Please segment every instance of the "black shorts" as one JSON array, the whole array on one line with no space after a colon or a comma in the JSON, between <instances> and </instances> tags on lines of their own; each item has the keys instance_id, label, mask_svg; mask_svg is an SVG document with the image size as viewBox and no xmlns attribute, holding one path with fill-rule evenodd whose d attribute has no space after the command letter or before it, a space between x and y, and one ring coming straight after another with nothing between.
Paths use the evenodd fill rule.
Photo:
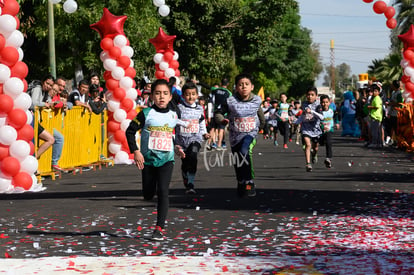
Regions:
<instances>
[{"instance_id":1,"label":"black shorts","mask_svg":"<svg viewBox=\"0 0 414 275\"><path fill-rule=\"evenodd\" d=\"M310 135L302 134L302 143L305 144L304 139L306 137L308 137L310 139L311 143L319 143L320 139L320 136L314 137L308 136Z\"/></svg>"},{"instance_id":2,"label":"black shorts","mask_svg":"<svg viewBox=\"0 0 414 275\"><path fill-rule=\"evenodd\" d=\"M38 125L38 136L45 130L39 123Z\"/></svg>"},{"instance_id":3,"label":"black shorts","mask_svg":"<svg viewBox=\"0 0 414 275\"><path fill-rule=\"evenodd\" d=\"M214 128L215 129L225 129L226 125L221 124L216 122L214 118L210 120L210 125L209 123L210 129Z\"/></svg>"}]
</instances>

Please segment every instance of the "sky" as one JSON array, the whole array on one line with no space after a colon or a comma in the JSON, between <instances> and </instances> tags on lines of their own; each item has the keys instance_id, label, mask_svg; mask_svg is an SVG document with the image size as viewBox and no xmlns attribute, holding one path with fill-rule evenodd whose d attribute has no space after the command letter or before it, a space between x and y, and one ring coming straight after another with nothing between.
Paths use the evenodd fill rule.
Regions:
<instances>
[{"instance_id":1,"label":"sky","mask_svg":"<svg viewBox=\"0 0 414 275\"><path fill-rule=\"evenodd\" d=\"M368 66L372 64L372 60L377 59L382 59L389 54L391 30L386 25L386 17L382 14L376 14L373 10L373 3L366 3L361 0L296 0L299 4L301 20L301 25L311 31L311 35L313 42L319 44L321 61L324 66L330 64L331 58L330 39L334 40L334 46L335 66L344 63L350 65L352 71L351 73L356 75L367 72ZM325 72L323 72L319 77L317 84L321 86Z\"/></svg>"}]
</instances>

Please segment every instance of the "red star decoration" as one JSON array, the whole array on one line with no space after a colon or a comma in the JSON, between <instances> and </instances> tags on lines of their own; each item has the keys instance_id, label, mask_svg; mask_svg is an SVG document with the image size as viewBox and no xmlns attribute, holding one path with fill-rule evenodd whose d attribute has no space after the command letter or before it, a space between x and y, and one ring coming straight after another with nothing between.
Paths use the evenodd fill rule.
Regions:
<instances>
[{"instance_id":1,"label":"red star decoration","mask_svg":"<svg viewBox=\"0 0 414 275\"><path fill-rule=\"evenodd\" d=\"M112 38L120 34L124 35L124 32L123 27L125 22L127 18L128 17L124 15L122 16L116 16L111 13L110 12L107 8L103 8L103 15L101 19L96 23L90 25L91 28L95 30L100 34L101 38L102 39L106 37L108 37Z\"/></svg>"},{"instance_id":2,"label":"red star decoration","mask_svg":"<svg viewBox=\"0 0 414 275\"><path fill-rule=\"evenodd\" d=\"M398 35L398 37L404 44L404 49L407 49L411 47L414 47L414 26L412 25L411 25L409 30L405 33L400 35Z\"/></svg>"},{"instance_id":3,"label":"red star decoration","mask_svg":"<svg viewBox=\"0 0 414 275\"><path fill-rule=\"evenodd\" d=\"M0 7L3 8L4 6L4 0L0 0Z\"/></svg>"},{"instance_id":4,"label":"red star decoration","mask_svg":"<svg viewBox=\"0 0 414 275\"><path fill-rule=\"evenodd\" d=\"M166 34L160 26L157 36L155 38L149 39L149 42L154 45L155 48L157 53L162 53L166 51L174 51L173 48L173 43L176 37L177 36L173 35L171 36Z\"/></svg>"}]
</instances>

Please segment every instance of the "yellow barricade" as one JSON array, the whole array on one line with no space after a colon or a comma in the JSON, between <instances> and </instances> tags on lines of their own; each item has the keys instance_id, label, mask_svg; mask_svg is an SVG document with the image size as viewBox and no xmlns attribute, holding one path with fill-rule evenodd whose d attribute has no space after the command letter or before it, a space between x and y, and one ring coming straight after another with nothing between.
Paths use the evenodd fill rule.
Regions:
<instances>
[{"instance_id":1,"label":"yellow barricade","mask_svg":"<svg viewBox=\"0 0 414 275\"><path fill-rule=\"evenodd\" d=\"M99 115L90 112L84 108L77 106L68 111L45 109L36 109L34 118L35 124L35 151L43 141L38 139L38 131L36 123L40 123L49 133L53 134L53 129L59 131L64 137L64 141L62 153L58 165L64 169L72 170L76 167L89 166L89 165L99 163L102 158L107 158L107 130L106 126L107 118L107 113L106 111ZM50 148L39 158L38 174L45 175L53 173L51 165L52 155L52 148Z\"/></svg>"}]
</instances>

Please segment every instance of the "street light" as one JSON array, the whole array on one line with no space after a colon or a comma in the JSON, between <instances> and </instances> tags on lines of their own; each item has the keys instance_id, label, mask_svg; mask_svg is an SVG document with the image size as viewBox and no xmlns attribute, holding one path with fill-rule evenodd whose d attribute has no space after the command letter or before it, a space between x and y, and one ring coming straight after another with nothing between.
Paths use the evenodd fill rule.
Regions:
<instances>
[{"instance_id":1,"label":"street light","mask_svg":"<svg viewBox=\"0 0 414 275\"><path fill-rule=\"evenodd\" d=\"M56 64L55 43L54 20L54 18L53 5L61 2L61 0L48 0L48 29L49 33L48 38L49 56L50 72L53 77L56 78ZM76 11L78 6L77 7L77 3L73 0L68 0L63 4L63 8L66 13L72 13Z\"/></svg>"}]
</instances>

